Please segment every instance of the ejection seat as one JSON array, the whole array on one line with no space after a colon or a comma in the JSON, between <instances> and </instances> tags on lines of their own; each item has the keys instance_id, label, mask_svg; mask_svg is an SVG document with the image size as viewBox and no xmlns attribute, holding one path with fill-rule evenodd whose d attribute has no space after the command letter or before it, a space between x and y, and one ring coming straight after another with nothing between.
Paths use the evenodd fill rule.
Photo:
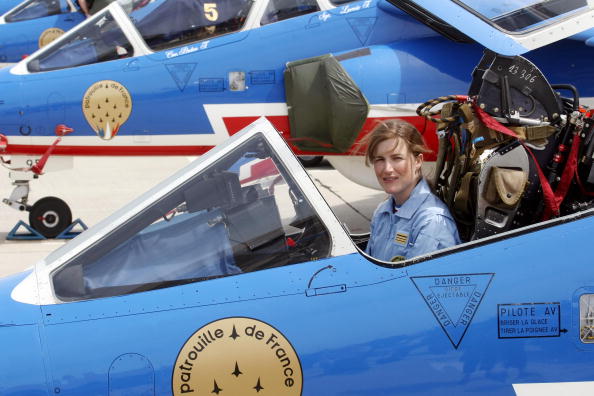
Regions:
<instances>
[{"instance_id":1,"label":"ejection seat","mask_svg":"<svg viewBox=\"0 0 594 396\"><path fill-rule=\"evenodd\" d=\"M555 182L557 174L550 166L563 136L568 135L561 116L564 110L562 101L537 67L524 58L503 56L487 51L474 71L472 84L467 99L458 96L442 97L425 103L417 110L419 114L437 122L440 141L436 170L435 191L449 207L457 223L461 239L465 241L480 239L539 221L547 209L543 203L542 185ZM445 103L439 111L431 111L439 103ZM435 114L440 114L440 118L432 118Z\"/></svg>"}]
</instances>

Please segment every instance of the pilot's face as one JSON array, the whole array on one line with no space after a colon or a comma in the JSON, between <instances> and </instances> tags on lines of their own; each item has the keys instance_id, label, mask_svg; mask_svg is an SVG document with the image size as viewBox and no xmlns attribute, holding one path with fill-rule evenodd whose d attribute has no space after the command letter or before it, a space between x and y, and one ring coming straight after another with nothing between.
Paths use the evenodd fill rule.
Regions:
<instances>
[{"instance_id":1,"label":"pilot's face","mask_svg":"<svg viewBox=\"0 0 594 396\"><path fill-rule=\"evenodd\" d=\"M409 149L407 144L401 138L392 138L383 141L378 144L373 157L374 170L379 183L385 192L393 196L397 205L402 205L409 197L412 191L421 177L421 169L423 158L422 154L415 156Z\"/></svg>"}]
</instances>

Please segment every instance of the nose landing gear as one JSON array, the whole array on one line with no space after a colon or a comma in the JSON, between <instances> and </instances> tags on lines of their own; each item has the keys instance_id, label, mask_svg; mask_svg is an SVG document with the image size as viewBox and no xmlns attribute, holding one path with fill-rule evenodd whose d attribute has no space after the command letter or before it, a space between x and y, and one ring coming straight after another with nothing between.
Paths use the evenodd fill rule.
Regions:
<instances>
[{"instance_id":1,"label":"nose landing gear","mask_svg":"<svg viewBox=\"0 0 594 396\"><path fill-rule=\"evenodd\" d=\"M73 129L65 125L61 124L55 127L56 140L49 146L41 157L23 158L6 160L0 155L0 162L10 171L9 176L15 187L9 198L1 200L10 207L17 210L29 212L29 226L20 220L9 234L8 239L71 238L77 234L70 231L76 224L80 224L84 229L88 228L78 218L73 224L71 210L64 201L56 197L43 197L33 205L28 205L29 182L43 174L45 166L50 156L63 137L73 132ZM8 139L0 133L0 154L8 151ZM31 233L27 235L16 234L16 230L23 225Z\"/></svg>"},{"instance_id":2,"label":"nose landing gear","mask_svg":"<svg viewBox=\"0 0 594 396\"><path fill-rule=\"evenodd\" d=\"M47 238L54 238L63 232L72 222L72 214L68 205L62 200L56 197L44 197L36 202L29 210L29 223L34 229Z\"/></svg>"}]
</instances>

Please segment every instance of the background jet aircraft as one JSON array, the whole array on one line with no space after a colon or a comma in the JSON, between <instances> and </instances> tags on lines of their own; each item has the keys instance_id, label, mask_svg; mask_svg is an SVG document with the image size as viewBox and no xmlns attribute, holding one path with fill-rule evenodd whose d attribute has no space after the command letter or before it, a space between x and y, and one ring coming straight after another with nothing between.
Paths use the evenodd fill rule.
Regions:
<instances>
[{"instance_id":1,"label":"background jet aircraft","mask_svg":"<svg viewBox=\"0 0 594 396\"><path fill-rule=\"evenodd\" d=\"M0 62L17 62L49 43L84 20L85 16L81 11L77 2L73 0L26 0L8 10L0 18ZM145 6L151 1L129 1L121 0L127 13Z\"/></svg>"},{"instance_id":2,"label":"background jet aircraft","mask_svg":"<svg viewBox=\"0 0 594 396\"><path fill-rule=\"evenodd\" d=\"M0 13L4 13L8 11L18 5L23 1L21 0L4 0L0 2Z\"/></svg>"},{"instance_id":3,"label":"background jet aircraft","mask_svg":"<svg viewBox=\"0 0 594 396\"><path fill-rule=\"evenodd\" d=\"M85 19L85 17L80 11L76 2L69 0L25 0L9 10L0 17L0 62L17 62L50 42Z\"/></svg>"},{"instance_id":4,"label":"background jet aircraft","mask_svg":"<svg viewBox=\"0 0 594 396\"><path fill-rule=\"evenodd\" d=\"M442 10L432 10L432 2L412 2L320 0L262 1L224 1L214 2L172 0L147 5L130 19L116 3L10 69L0 70L0 129L4 134L4 153L12 155L11 176L17 186L7 203L14 208L30 211L30 223L47 236L56 236L71 220L70 210L62 200L52 197L32 206L27 201L31 172L26 172L56 141L55 128L62 123L75 130L54 146L48 166L61 166L60 159L75 155L200 155L261 116L266 116L283 134L297 154L335 154L331 161L339 171L363 184L361 157L349 156L358 138L367 132L379 118L401 116L415 123L436 148L433 127L415 115L414 110L423 100L447 93L466 92L472 69L481 56L484 45L504 54L529 53L551 80L576 84L585 98L593 96L592 58L588 47L574 40L556 41L589 28L589 10L585 2L548 2L546 7L555 5L548 14L539 13L538 2L527 7L525 2L512 2L495 14L505 30L511 22L519 26L514 34L499 33L487 18L470 12L471 3L447 2ZM531 22L525 15L557 15ZM442 17L459 24L453 26L434 16L437 12ZM50 211L53 221L42 225ZM582 24L568 22L565 17L570 16Z\"/></svg>"}]
</instances>

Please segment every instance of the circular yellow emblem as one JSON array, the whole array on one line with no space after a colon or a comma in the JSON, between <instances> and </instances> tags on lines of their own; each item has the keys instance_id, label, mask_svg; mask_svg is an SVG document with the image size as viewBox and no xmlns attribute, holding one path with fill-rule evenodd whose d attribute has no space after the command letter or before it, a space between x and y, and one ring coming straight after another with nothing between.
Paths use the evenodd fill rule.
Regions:
<instances>
[{"instance_id":1,"label":"circular yellow emblem","mask_svg":"<svg viewBox=\"0 0 594 396\"><path fill-rule=\"evenodd\" d=\"M301 395L303 382L301 365L298 356L289 341L277 330L266 323L252 318L233 317L218 320L203 326L190 337L179 353L173 370L172 387L173 395L217 395L221 396L230 395L240 396L250 394L264 396Z\"/></svg>"},{"instance_id":2,"label":"circular yellow emblem","mask_svg":"<svg viewBox=\"0 0 594 396\"><path fill-rule=\"evenodd\" d=\"M117 133L121 126L126 122L130 115L132 110L132 102L130 94L126 88L118 82L110 80L104 80L95 83L87 89L83 97L82 107L83 113L87 121L96 134L103 139L108 140L112 139Z\"/></svg>"},{"instance_id":3,"label":"circular yellow emblem","mask_svg":"<svg viewBox=\"0 0 594 396\"><path fill-rule=\"evenodd\" d=\"M53 41L65 33L63 29L53 27L47 29L43 31L39 38L38 43L39 48L41 48L45 46Z\"/></svg>"}]
</instances>

